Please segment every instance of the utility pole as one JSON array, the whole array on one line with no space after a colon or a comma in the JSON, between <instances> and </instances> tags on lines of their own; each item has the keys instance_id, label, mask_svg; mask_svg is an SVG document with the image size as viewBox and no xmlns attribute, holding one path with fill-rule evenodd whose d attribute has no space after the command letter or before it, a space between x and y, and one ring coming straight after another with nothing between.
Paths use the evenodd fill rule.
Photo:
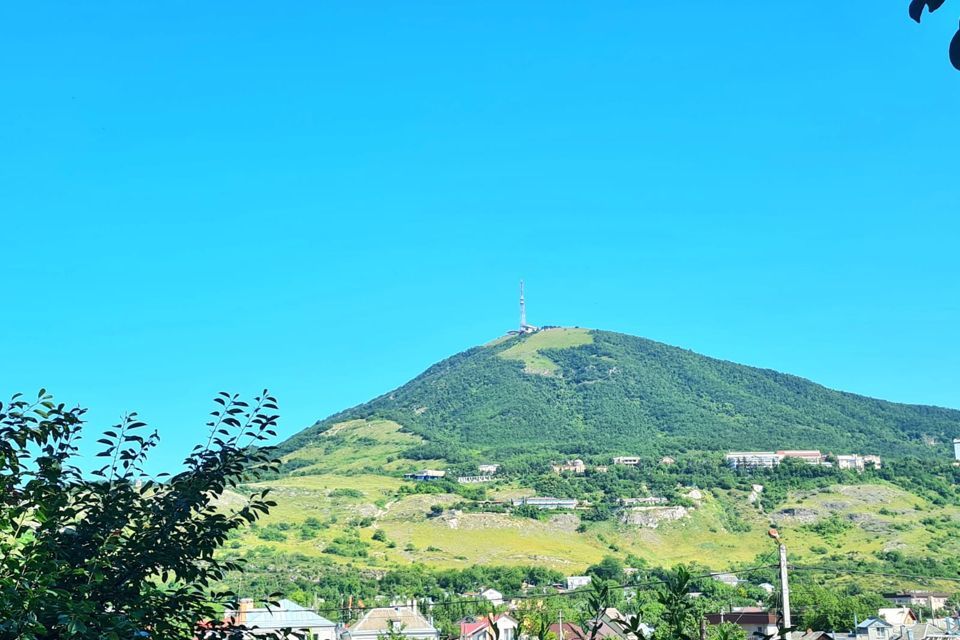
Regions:
<instances>
[{"instance_id":1,"label":"utility pole","mask_svg":"<svg viewBox=\"0 0 960 640\"><path fill-rule=\"evenodd\" d=\"M559 627L558 640L564 640L563 626L562 613L562 609L559 609L558 613L559 617ZM522 288L522 282L521 285Z\"/></svg>"},{"instance_id":2,"label":"utility pole","mask_svg":"<svg viewBox=\"0 0 960 640\"><path fill-rule=\"evenodd\" d=\"M782 627L789 629L792 625L789 595L788 572L786 549L777 530L772 528L768 531L768 535L778 544L780 584L781 592L781 607ZM779 640L790 640L791 633L788 631L785 638Z\"/></svg>"}]
</instances>

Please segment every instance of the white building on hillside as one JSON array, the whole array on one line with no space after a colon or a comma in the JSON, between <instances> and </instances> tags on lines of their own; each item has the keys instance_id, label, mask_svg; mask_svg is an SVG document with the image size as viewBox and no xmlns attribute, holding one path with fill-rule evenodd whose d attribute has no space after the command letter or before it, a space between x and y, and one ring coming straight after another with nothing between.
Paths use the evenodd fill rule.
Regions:
<instances>
[{"instance_id":1,"label":"white building on hillside","mask_svg":"<svg viewBox=\"0 0 960 640\"><path fill-rule=\"evenodd\" d=\"M779 465L783 458L783 455L773 452L732 452L725 455L725 459L728 464L734 468L771 468Z\"/></svg>"}]
</instances>

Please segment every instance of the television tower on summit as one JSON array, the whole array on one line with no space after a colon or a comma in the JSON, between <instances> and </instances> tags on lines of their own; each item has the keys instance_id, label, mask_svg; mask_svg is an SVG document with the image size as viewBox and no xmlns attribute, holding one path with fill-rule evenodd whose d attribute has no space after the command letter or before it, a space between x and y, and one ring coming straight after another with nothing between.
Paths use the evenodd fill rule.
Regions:
<instances>
[{"instance_id":1,"label":"television tower on summit","mask_svg":"<svg viewBox=\"0 0 960 640\"><path fill-rule=\"evenodd\" d=\"M520 310L520 318L519 333L531 333L537 330L537 327L527 324L525 306L524 286L524 282L521 278L520 285L520 296L519 300Z\"/></svg>"}]
</instances>

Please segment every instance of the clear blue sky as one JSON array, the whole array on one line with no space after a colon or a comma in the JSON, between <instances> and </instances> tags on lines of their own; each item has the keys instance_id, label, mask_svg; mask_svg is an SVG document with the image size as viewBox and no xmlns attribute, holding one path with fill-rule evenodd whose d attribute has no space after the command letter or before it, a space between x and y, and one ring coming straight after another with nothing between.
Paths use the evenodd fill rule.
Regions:
<instances>
[{"instance_id":1,"label":"clear blue sky","mask_svg":"<svg viewBox=\"0 0 960 640\"><path fill-rule=\"evenodd\" d=\"M956 0L918 26L906 18L906 2L710 2L267 3L7 3L0 10L0 283L0 397L45 386L65 402L89 405L92 426L103 428L134 408L162 433L155 467L171 467L200 439L210 396L220 389L252 393L267 385L280 398L283 435L401 384L441 358L499 335L516 324L516 281L527 279L530 322L597 327L637 334L723 358L799 374L830 386L900 401L960 407L960 205L960 79L945 54L960 13Z\"/></svg>"}]
</instances>

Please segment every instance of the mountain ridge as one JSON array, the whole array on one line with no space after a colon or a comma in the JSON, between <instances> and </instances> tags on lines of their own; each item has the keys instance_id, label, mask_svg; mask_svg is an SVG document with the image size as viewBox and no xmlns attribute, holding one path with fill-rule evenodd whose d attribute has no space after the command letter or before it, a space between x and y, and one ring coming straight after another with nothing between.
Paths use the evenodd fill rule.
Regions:
<instances>
[{"instance_id":1,"label":"mountain ridge","mask_svg":"<svg viewBox=\"0 0 960 640\"><path fill-rule=\"evenodd\" d=\"M443 359L400 387L319 421L280 444L281 454L312 445L327 428L345 420L376 418L392 420L427 440L433 457L455 457L463 452L517 455L531 445L560 452L661 454L694 450L815 448L836 453L858 452L891 455L946 455L950 439L960 435L960 411L937 406L897 403L832 389L798 376L719 359L640 337L607 331L576 328L550 328L529 334L503 337Z\"/></svg>"}]
</instances>

